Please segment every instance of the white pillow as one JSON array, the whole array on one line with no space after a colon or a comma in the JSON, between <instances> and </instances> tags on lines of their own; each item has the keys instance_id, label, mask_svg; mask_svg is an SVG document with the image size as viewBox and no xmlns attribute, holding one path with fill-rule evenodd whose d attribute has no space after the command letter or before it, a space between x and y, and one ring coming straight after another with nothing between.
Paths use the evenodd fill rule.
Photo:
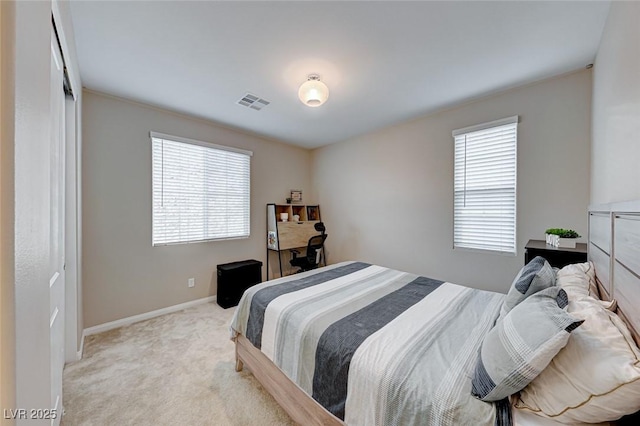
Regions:
<instances>
[{"instance_id":1,"label":"white pillow","mask_svg":"<svg viewBox=\"0 0 640 426\"><path fill-rule=\"evenodd\" d=\"M635 344L625 324L618 316L604 308L597 300L587 296L569 301L568 312L574 317L586 321L572 333L568 343L556 356L540 375L521 391L516 408L528 410L563 423L612 421L640 410L640 350Z\"/></svg>"},{"instance_id":2,"label":"white pillow","mask_svg":"<svg viewBox=\"0 0 640 426\"><path fill-rule=\"evenodd\" d=\"M595 277L595 268L592 262L586 262L584 263L572 264L568 265L557 271L556 280L556 285L564 289L567 293L570 300L575 300L585 296L591 296L598 299L598 290ZM614 299L611 301L599 301L607 310L615 311L617 305Z\"/></svg>"}]
</instances>

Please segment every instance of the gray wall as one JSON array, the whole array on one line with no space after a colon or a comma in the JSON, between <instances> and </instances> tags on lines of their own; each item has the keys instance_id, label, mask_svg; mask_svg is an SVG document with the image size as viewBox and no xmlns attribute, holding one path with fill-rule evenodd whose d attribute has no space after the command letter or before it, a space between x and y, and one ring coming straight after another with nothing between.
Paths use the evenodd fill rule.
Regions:
<instances>
[{"instance_id":1,"label":"gray wall","mask_svg":"<svg viewBox=\"0 0 640 426\"><path fill-rule=\"evenodd\" d=\"M85 121L92 127L83 131L88 144L84 167L85 212L84 241L86 292L84 297L85 327L214 294L213 270L216 264L251 256L263 261L264 202L281 201L291 187L305 190L305 201L319 202L330 235L327 244L330 263L348 259L359 259L482 288L504 291L523 262L523 246L529 238L542 238L545 227L553 226L573 227L586 236L586 208L589 201L590 170L592 175L591 202L603 202L640 198L637 142L632 138L639 132L638 110L640 106L638 4L613 2L597 58L592 86L590 71L583 71L519 88L317 150L312 153L167 112L91 93ZM208 243L152 249L150 245L150 213L148 129L254 149L252 192L252 236L249 240ZM516 114L520 115L518 179L518 257L452 250L453 143L450 130ZM196 276L196 289L187 289L186 278ZM593 132L593 145L590 149L591 125Z\"/></svg>"},{"instance_id":2,"label":"gray wall","mask_svg":"<svg viewBox=\"0 0 640 426\"><path fill-rule=\"evenodd\" d=\"M96 93L85 91L83 101L83 294L84 327L88 327L216 294L216 264L253 258L265 262L266 240L265 206L269 202L283 202L291 188L301 189L308 194L310 190L310 151L233 130L156 108ZM247 239L155 247L151 246L151 146L148 131L155 131L254 151L251 163L251 237ZM187 288L188 277L196 278L196 288ZM248 120L255 111L247 110Z\"/></svg>"},{"instance_id":3,"label":"gray wall","mask_svg":"<svg viewBox=\"0 0 640 426\"><path fill-rule=\"evenodd\" d=\"M591 202L598 203L640 199L640 2L619 2L611 2L609 15L603 33L594 68L592 132L592 171Z\"/></svg>"},{"instance_id":4,"label":"gray wall","mask_svg":"<svg viewBox=\"0 0 640 426\"><path fill-rule=\"evenodd\" d=\"M15 350L16 394L15 406L6 408L47 408L51 406L50 340L49 319L50 312L48 283L51 276L50 253L50 138L50 78L51 2L15 2L15 61L14 65L15 97L15 133L14 138L15 197L14 201L15 223L14 233L15 271L15 322L16 344Z\"/></svg>"},{"instance_id":5,"label":"gray wall","mask_svg":"<svg viewBox=\"0 0 640 426\"><path fill-rule=\"evenodd\" d=\"M14 2L0 2L0 161L0 343L0 408L15 408L15 325L14 246L14 126L15 122L14 99L14 65L15 57L13 47L15 39ZM16 422L2 419L2 425L14 424Z\"/></svg>"},{"instance_id":6,"label":"gray wall","mask_svg":"<svg viewBox=\"0 0 640 426\"><path fill-rule=\"evenodd\" d=\"M523 248L529 238L542 239L547 227L571 227L586 237L587 228L586 213L589 197L591 71L581 71L509 91L347 141L313 151L313 185L316 197L322 207L322 216L327 226L327 254L330 262L357 259L475 287L505 292L523 262ZM452 130L506 117L519 114L518 142L517 257L452 249L453 217L453 147Z\"/></svg>"}]
</instances>

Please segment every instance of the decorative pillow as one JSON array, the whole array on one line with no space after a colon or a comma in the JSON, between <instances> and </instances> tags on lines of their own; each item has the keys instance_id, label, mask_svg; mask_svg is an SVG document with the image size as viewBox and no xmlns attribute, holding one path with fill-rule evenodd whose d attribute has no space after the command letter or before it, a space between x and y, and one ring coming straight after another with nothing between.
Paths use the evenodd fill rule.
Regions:
<instances>
[{"instance_id":1,"label":"decorative pillow","mask_svg":"<svg viewBox=\"0 0 640 426\"><path fill-rule=\"evenodd\" d=\"M556 275L549 263L543 258L539 256L532 260L522 268L514 280L506 297L501 310L500 319L504 318L507 313L529 296L540 291L555 285Z\"/></svg>"},{"instance_id":2,"label":"decorative pillow","mask_svg":"<svg viewBox=\"0 0 640 426\"><path fill-rule=\"evenodd\" d=\"M585 263L570 264L558 270L556 277L556 285L564 289L572 300L576 297L588 296L598 294L595 279L595 270L593 265L590 261Z\"/></svg>"},{"instance_id":3,"label":"decorative pillow","mask_svg":"<svg viewBox=\"0 0 640 426\"><path fill-rule=\"evenodd\" d=\"M582 297L589 296L593 297L597 299L599 294L595 277L595 268L592 262L584 262L586 263L571 264L566 266L558 271L556 275L556 285L564 289L569 296L569 300L574 300ZM615 311L617 304L615 300L609 301L599 301L607 310Z\"/></svg>"},{"instance_id":4,"label":"decorative pillow","mask_svg":"<svg viewBox=\"0 0 640 426\"><path fill-rule=\"evenodd\" d=\"M596 300L590 297L570 301L568 308L571 315L585 320L584 324L574 332L566 347L560 351L545 370L521 392L515 407L527 410L563 423L612 421L640 410L640 350L635 344L624 322L614 313L607 310Z\"/></svg>"},{"instance_id":5,"label":"decorative pillow","mask_svg":"<svg viewBox=\"0 0 640 426\"><path fill-rule=\"evenodd\" d=\"M483 401L499 401L521 390L538 375L567 343L571 332L581 324L582 320L577 320L562 310L568 305L567 292L557 287L553 287L541 291L529 297L508 313L486 336L482 344L472 380L472 394Z\"/></svg>"}]
</instances>

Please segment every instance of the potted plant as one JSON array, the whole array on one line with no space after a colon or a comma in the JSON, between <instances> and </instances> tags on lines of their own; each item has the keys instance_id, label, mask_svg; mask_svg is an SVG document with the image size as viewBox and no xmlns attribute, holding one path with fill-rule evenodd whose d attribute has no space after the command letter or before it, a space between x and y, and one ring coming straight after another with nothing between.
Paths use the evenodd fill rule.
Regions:
<instances>
[{"instance_id":1,"label":"potted plant","mask_svg":"<svg viewBox=\"0 0 640 426\"><path fill-rule=\"evenodd\" d=\"M557 247L568 248L576 248L576 240L581 237L577 232L571 229L555 228L550 228L545 231L547 244Z\"/></svg>"}]
</instances>

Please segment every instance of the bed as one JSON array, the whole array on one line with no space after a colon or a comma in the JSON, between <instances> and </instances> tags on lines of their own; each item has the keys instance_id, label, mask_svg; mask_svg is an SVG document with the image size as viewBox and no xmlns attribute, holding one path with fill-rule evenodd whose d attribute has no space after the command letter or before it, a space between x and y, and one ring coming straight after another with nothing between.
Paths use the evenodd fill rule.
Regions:
<instances>
[{"instance_id":1,"label":"bed","mask_svg":"<svg viewBox=\"0 0 640 426\"><path fill-rule=\"evenodd\" d=\"M232 320L231 330L236 346L236 368L239 372L245 365L297 423L308 425L446 424L545 425L557 424L553 418L540 417L531 409L515 409L514 398L485 402L472 395L472 381L483 341L496 325L505 301L505 295L461 286L361 262L344 262L319 269L263 283L246 291ZM595 268L598 297L605 301L617 300L617 313L625 322L636 343L640 342L640 314L635 307L640 306L640 202L590 207L589 257Z\"/></svg>"}]
</instances>

